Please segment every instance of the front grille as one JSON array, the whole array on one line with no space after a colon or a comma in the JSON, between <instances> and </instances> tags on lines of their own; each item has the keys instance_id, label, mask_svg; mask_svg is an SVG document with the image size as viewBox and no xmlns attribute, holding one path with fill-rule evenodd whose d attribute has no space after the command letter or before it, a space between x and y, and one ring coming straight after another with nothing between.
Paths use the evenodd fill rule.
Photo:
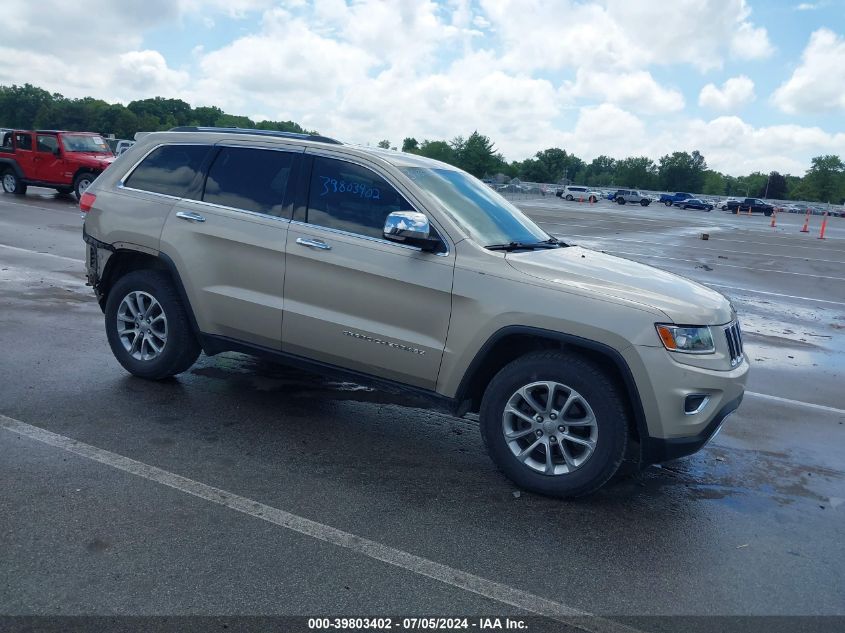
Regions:
<instances>
[{"instance_id":1,"label":"front grille","mask_svg":"<svg viewBox=\"0 0 845 633\"><path fill-rule=\"evenodd\" d=\"M728 346L731 367L735 367L743 361L743 347L740 327L738 321L734 321L725 328L725 334Z\"/></svg>"}]
</instances>

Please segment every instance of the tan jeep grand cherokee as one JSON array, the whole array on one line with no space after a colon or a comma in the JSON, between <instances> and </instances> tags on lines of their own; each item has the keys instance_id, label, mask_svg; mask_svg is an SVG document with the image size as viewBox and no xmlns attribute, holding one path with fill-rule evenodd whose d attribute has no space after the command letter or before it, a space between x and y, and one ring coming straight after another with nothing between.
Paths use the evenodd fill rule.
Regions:
<instances>
[{"instance_id":1,"label":"tan jeep grand cherokee","mask_svg":"<svg viewBox=\"0 0 845 633\"><path fill-rule=\"evenodd\" d=\"M557 241L479 180L449 165L404 153L345 145L323 137L242 130L181 128L145 136L98 178L82 198L88 274L104 313L107 337L117 359L131 374L157 380L188 370L199 355L234 350L370 384L398 386L429 397L433 406L457 415L478 412L483 439L496 465L519 486L545 494L567 497L593 492L612 476L625 458L648 464L691 454L703 446L741 401L748 369L736 315L727 299L709 288L654 268Z\"/></svg>"}]
</instances>

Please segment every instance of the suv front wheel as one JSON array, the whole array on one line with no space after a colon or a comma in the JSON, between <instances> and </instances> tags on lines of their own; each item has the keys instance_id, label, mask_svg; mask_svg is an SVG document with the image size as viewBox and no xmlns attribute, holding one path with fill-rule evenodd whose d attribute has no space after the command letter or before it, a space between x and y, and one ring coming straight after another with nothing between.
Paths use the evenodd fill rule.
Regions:
<instances>
[{"instance_id":1,"label":"suv front wheel","mask_svg":"<svg viewBox=\"0 0 845 633\"><path fill-rule=\"evenodd\" d=\"M83 172L78 174L74 180L73 190L77 197L77 199L81 199L82 194L86 191L96 178L96 175L90 172Z\"/></svg>"},{"instance_id":2,"label":"suv front wheel","mask_svg":"<svg viewBox=\"0 0 845 633\"><path fill-rule=\"evenodd\" d=\"M504 474L522 488L545 495L564 498L586 495L598 489L615 474L623 460L628 439L628 415L618 388L602 369L579 356L555 351L528 354L508 364L492 379L483 396L480 413L481 433L491 458Z\"/></svg>"},{"instance_id":3,"label":"suv front wheel","mask_svg":"<svg viewBox=\"0 0 845 633\"><path fill-rule=\"evenodd\" d=\"M194 335L185 309L172 282L164 272L153 270L140 270L128 274L118 280L109 292L105 312L105 322L108 341L115 357L128 372L139 377L156 380L166 378L187 370L199 357L200 347Z\"/></svg>"}]
</instances>

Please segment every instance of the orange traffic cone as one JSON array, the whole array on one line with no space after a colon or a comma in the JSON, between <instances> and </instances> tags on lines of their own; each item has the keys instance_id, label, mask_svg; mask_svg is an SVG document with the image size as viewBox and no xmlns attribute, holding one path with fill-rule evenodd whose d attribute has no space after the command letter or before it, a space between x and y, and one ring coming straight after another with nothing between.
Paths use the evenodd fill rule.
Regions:
<instances>
[{"instance_id":1,"label":"orange traffic cone","mask_svg":"<svg viewBox=\"0 0 845 633\"><path fill-rule=\"evenodd\" d=\"M771 218L771 222L770 224L771 228L776 228L776 223L777 209L774 209Z\"/></svg>"},{"instance_id":2,"label":"orange traffic cone","mask_svg":"<svg viewBox=\"0 0 845 633\"><path fill-rule=\"evenodd\" d=\"M825 233L827 221L828 212L826 212L823 218L818 239L825 239L824 235Z\"/></svg>"},{"instance_id":3,"label":"orange traffic cone","mask_svg":"<svg viewBox=\"0 0 845 633\"><path fill-rule=\"evenodd\" d=\"M800 232L805 233L809 233L809 223L810 213L809 208L805 216L805 221L803 226Z\"/></svg>"},{"instance_id":4,"label":"orange traffic cone","mask_svg":"<svg viewBox=\"0 0 845 633\"><path fill-rule=\"evenodd\" d=\"M752 215L752 206L753 205L749 204L747 215L750 216Z\"/></svg>"},{"instance_id":5,"label":"orange traffic cone","mask_svg":"<svg viewBox=\"0 0 845 633\"><path fill-rule=\"evenodd\" d=\"M579 197L579 203L583 203L584 201L583 196Z\"/></svg>"}]
</instances>

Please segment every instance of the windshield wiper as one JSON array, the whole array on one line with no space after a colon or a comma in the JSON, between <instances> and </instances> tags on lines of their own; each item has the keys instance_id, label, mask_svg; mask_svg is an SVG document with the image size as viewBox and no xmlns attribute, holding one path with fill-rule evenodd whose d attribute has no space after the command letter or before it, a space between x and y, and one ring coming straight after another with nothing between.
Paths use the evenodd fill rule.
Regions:
<instances>
[{"instance_id":1,"label":"windshield wiper","mask_svg":"<svg viewBox=\"0 0 845 633\"><path fill-rule=\"evenodd\" d=\"M488 245L484 247L489 250L497 250L506 251L544 249L557 248L562 244L555 238L551 238L548 240L540 242L526 243L514 241L508 243Z\"/></svg>"}]
</instances>

